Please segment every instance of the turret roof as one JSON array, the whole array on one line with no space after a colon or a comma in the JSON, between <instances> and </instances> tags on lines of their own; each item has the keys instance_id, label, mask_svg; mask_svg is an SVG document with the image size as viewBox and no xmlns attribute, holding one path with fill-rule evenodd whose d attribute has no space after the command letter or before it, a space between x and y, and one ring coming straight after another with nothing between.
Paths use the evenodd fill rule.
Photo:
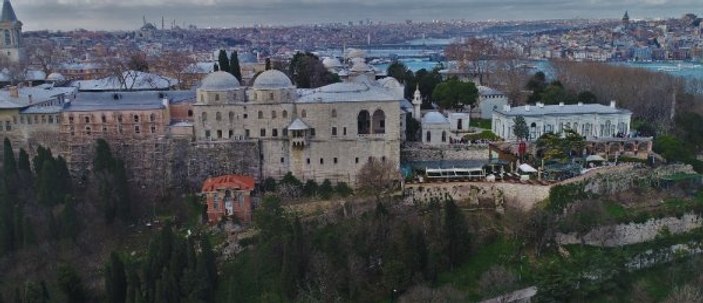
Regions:
<instances>
[{"instance_id":1,"label":"turret roof","mask_svg":"<svg viewBox=\"0 0 703 303\"><path fill-rule=\"evenodd\" d=\"M2 12L0 16L0 22L13 22L18 21L16 15L12 6L9 0L4 0L2 10Z\"/></svg>"}]
</instances>

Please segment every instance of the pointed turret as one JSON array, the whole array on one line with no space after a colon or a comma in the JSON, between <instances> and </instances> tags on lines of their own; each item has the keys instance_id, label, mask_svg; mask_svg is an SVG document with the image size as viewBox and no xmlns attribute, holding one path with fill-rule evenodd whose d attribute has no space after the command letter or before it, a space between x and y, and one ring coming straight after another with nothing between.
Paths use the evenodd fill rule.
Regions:
<instances>
[{"instance_id":1,"label":"pointed turret","mask_svg":"<svg viewBox=\"0 0 703 303\"><path fill-rule=\"evenodd\" d=\"M418 84L414 93L413 102L412 100L413 110L413 118L414 118L419 121L421 120L421 110L422 98L421 93L419 89L419 84Z\"/></svg>"},{"instance_id":2,"label":"pointed turret","mask_svg":"<svg viewBox=\"0 0 703 303\"><path fill-rule=\"evenodd\" d=\"M16 15L12 6L9 0L4 0L2 10L2 12L0 16L0 22L14 22L18 21Z\"/></svg>"},{"instance_id":3,"label":"pointed turret","mask_svg":"<svg viewBox=\"0 0 703 303\"><path fill-rule=\"evenodd\" d=\"M630 20L628 13L628 11L626 11L622 19L622 23L627 25L628 23L629 25L629 18Z\"/></svg>"}]
</instances>

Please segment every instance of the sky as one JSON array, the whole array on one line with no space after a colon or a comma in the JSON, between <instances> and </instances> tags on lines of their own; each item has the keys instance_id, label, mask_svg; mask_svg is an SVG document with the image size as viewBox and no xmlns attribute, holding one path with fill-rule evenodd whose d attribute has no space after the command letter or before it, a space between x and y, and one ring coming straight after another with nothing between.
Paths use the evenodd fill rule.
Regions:
<instances>
[{"instance_id":1,"label":"sky","mask_svg":"<svg viewBox=\"0 0 703 303\"><path fill-rule=\"evenodd\" d=\"M419 21L464 19L469 20L522 20L584 18L620 18L627 9L631 18L679 17L686 13L703 14L701 0L57 0L56 0L11 0L17 16L24 23L24 30L68 30L80 28L91 30L133 30L142 26L142 15L157 26L161 26L161 16L165 18L167 26L175 20L177 25L192 24L202 27L230 27L260 25L289 25L356 21L369 19L373 21L400 22L409 19Z\"/></svg>"}]
</instances>

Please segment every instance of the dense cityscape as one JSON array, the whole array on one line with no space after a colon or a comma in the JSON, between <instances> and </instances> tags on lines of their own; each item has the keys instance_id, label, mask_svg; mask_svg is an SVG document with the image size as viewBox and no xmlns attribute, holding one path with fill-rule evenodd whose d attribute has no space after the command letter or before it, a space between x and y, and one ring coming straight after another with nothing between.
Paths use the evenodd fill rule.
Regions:
<instances>
[{"instance_id":1,"label":"dense cityscape","mask_svg":"<svg viewBox=\"0 0 703 303\"><path fill-rule=\"evenodd\" d=\"M623 10L621 18L481 21L470 19L390 22L367 19L302 25L262 25L215 27L180 24L170 17L128 16L138 22L126 30L22 30L34 21L4 0L0 17L0 133L4 143L0 181L0 302L629 302L703 302L703 19L688 11L675 18L642 17Z\"/></svg>"}]
</instances>

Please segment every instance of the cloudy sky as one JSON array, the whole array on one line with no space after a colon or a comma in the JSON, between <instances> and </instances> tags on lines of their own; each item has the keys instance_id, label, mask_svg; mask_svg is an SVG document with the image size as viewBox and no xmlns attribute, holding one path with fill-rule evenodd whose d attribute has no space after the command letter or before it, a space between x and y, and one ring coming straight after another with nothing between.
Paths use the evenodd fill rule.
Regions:
<instances>
[{"instance_id":1,"label":"cloudy sky","mask_svg":"<svg viewBox=\"0 0 703 303\"><path fill-rule=\"evenodd\" d=\"M355 21L367 19L392 22L410 19L421 21L437 19L445 20L456 19L479 20L499 19L508 20L574 18L576 17L620 18L625 10L629 10L631 18L682 16L686 12L702 14L701 0L12 0L17 16L24 23L26 31L43 29L66 30L80 28L95 30L134 29L142 25L142 16L159 26L163 15L169 25L175 18L177 25L194 24L200 27L220 27L243 26L258 24L280 24L285 25Z\"/></svg>"}]
</instances>

